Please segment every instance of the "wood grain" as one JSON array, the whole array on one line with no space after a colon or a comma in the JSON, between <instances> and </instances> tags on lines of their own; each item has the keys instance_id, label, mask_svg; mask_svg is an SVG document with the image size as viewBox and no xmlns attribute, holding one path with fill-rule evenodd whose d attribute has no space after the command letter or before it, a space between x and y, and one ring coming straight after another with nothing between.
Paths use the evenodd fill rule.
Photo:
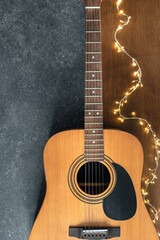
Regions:
<instances>
[{"instance_id":1,"label":"wood grain","mask_svg":"<svg viewBox=\"0 0 160 240\"><path fill-rule=\"evenodd\" d=\"M119 35L119 40L130 54L137 59L142 69L142 80L144 87L136 91L129 99L123 110L123 114L130 116L132 111L136 112L138 116L145 118L150 122L158 137L160 137L160 113L159 109L160 105L160 82L159 75L160 63L159 59L160 53L160 20L159 16L160 10L160 1L156 0L152 1L146 0L132 0L128 1L124 0L121 5L124 12L132 16L130 23ZM143 128L136 122L131 120L123 123L120 123L113 114L113 110L115 106L114 102L121 99L124 93L131 85L133 69L131 66L131 62L125 54L116 52L114 48L114 32L119 23L119 17L116 11L116 1L108 0L103 0L101 7L102 29L102 35L103 83L104 88L103 92L104 98L104 127L125 130L135 135L141 142L143 146L145 163L143 172L142 185L143 186L146 179L151 176L148 170L149 167L154 168L155 165L154 158L155 151L154 151L152 138L150 134L146 135ZM159 180L157 180L155 185L151 185L149 188L149 198L156 208L160 208L160 190L158 184ZM160 219L156 225L158 231L160 231ZM158 179L160 179L160 168L158 171ZM149 210L152 218L153 218L152 214Z\"/></svg>"},{"instance_id":2,"label":"wood grain","mask_svg":"<svg viewBox=\"0 0 160 240\"><path fill-rule=\"evenodd\" d=\"M43 205L30 235L29 240L51 240L55 239L59 240L64 239L70 239L68 236L68 232L69 226L85 226L85 204L76 198L70 190L67 180L68 170L73 161L79 156L84 153L84 130L74 130L59 133L53 136L46 145L44 153L44 161L47 185L47 191ZM106 217L103 211L101 203L93 206L93 218L92 222L93 226L120 226L121 230L121 238L113 238L119 240L139 240L158 240L158 236L151 220L144 205L141 194L140 181L141 183L141 175L143 164L143 151L140 142L133 136L125 132L112 130L104 130L104 150L105 154L111 157L113 161L123 166L127 171L131 177L136 191L137 201L137 211L133 218L127 221L121 221L121 222L112 220ZM87 225L89 225L89 215L87 215Z\"/></svg>"}]
</instances>

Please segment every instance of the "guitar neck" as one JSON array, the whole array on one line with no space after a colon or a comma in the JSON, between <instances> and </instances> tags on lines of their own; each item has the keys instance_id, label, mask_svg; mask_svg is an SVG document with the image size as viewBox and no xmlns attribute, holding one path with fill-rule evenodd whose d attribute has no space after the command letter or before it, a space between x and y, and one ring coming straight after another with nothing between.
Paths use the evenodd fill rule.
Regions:
<instances>
[{"instance_id":1,"label":"guitar neck","mask_svg":"<svg viewBox=\"0 0 160 240\"><path fill-rule=\"evenodd\" d=\"M85 54L85 145L85 161L103 161L104 150L103 141L103 106L102 71L102 67L101 44L101 32L100 9L100 0L87 0L85 5L86 13L86 31Z\"/></svg>"}]
</instances>

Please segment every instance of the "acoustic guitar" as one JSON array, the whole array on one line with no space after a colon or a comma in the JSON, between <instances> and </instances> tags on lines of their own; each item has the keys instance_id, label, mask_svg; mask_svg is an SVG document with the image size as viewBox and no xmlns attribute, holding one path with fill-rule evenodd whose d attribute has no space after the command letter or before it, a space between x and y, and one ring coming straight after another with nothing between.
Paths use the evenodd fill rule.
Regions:
<instances>
[{"instance_id":1,"label":"acoustic guitar","mask_svg":"<svg viewBox=\"0 0 160 240\"><path fill-rule=\"evenodd\" d=\"M41 209L36 220L30 235L29 240L58 240L89 239L141 240L158 240L158 236L143 201L141 193L141 178L143 166L143 150L141 145L137 138L129 133L118 130L107 130L103 129L103 106L102 83L101 31L100 10L100 0L86 0L85 4L86 14L86 31L85 54L85 111L84 130L73 130L61 132L50 138L45 147L44 154L44 162L47 188L45 198Z\"/></svg>"}]
</instances>

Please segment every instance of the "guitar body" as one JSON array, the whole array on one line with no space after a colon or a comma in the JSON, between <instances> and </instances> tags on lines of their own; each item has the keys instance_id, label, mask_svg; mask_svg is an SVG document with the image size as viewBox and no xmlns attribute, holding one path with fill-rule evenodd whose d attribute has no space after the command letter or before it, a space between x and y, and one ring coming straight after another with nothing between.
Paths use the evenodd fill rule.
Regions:
<instances>
[{"instance_id":1,"label":"guitar body","mask_svg":"<svg viewBox=\"0 0 160 240\"><path fill-rule=\"evenodd\" d=\"M141 191L141 178L143 167L143 151L140 143L137 138L128 133L117 130L104 130L104 153L112 160L108 160L110 165L121 166L132 182L135 191L136 203L136 212L126 220L116 220L107 216L104 210L107 206L103 201L96 204L85 203L81 197L81 195L77 196L70 181L76 181L76 170L75 172L75 176L70 176L72 173L73 165L80 161L82 166L85 162L83 161L84 147L84 130L72 130L59 133L53 136L46 145L44 152L44 162L47 188L45 198L41 209L31 232L29 240L63 240L76 239L69 237L69 227L84 227L86 225L90 227L120 227L120 236L112 239L121 240L158 240L158 236L143 202ZM113 180L113 189L105 195L106 202L113 195L119 180L113 173L113 175L110 180ZM118 213L119 209L116 204L115 206L118 215L123 217L123 213ZM126 213L130 211L131 209L127 205ZM119 190L123 192L123 183ZM112 200L111 209L114 202L114 196ZM129 192L130 187L126 190ZM125 183L124 188L126 188ZM77 186L78 191L80 191Z\"/></svg>"}]
</instances>

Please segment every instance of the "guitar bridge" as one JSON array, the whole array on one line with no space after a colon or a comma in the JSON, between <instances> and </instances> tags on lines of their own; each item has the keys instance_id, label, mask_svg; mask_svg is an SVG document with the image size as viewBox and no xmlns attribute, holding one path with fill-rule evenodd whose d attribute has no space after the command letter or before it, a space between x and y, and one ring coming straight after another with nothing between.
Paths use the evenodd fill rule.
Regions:
<instances>
[{"instance_id":1,"label":"guitar bridge","mask_svg":"<svg viewBox=\"0 0 160 240\"><path fill-rule=\"evenodd\" d=\"M97 228L91 229L79 227L69 227L69 235L70 237L74 237L80 239L99 239L97 240L105 239L109 239L117 237L120 237L120 227L115 227L101 228Z\"/></svg>"}]
</instances>

